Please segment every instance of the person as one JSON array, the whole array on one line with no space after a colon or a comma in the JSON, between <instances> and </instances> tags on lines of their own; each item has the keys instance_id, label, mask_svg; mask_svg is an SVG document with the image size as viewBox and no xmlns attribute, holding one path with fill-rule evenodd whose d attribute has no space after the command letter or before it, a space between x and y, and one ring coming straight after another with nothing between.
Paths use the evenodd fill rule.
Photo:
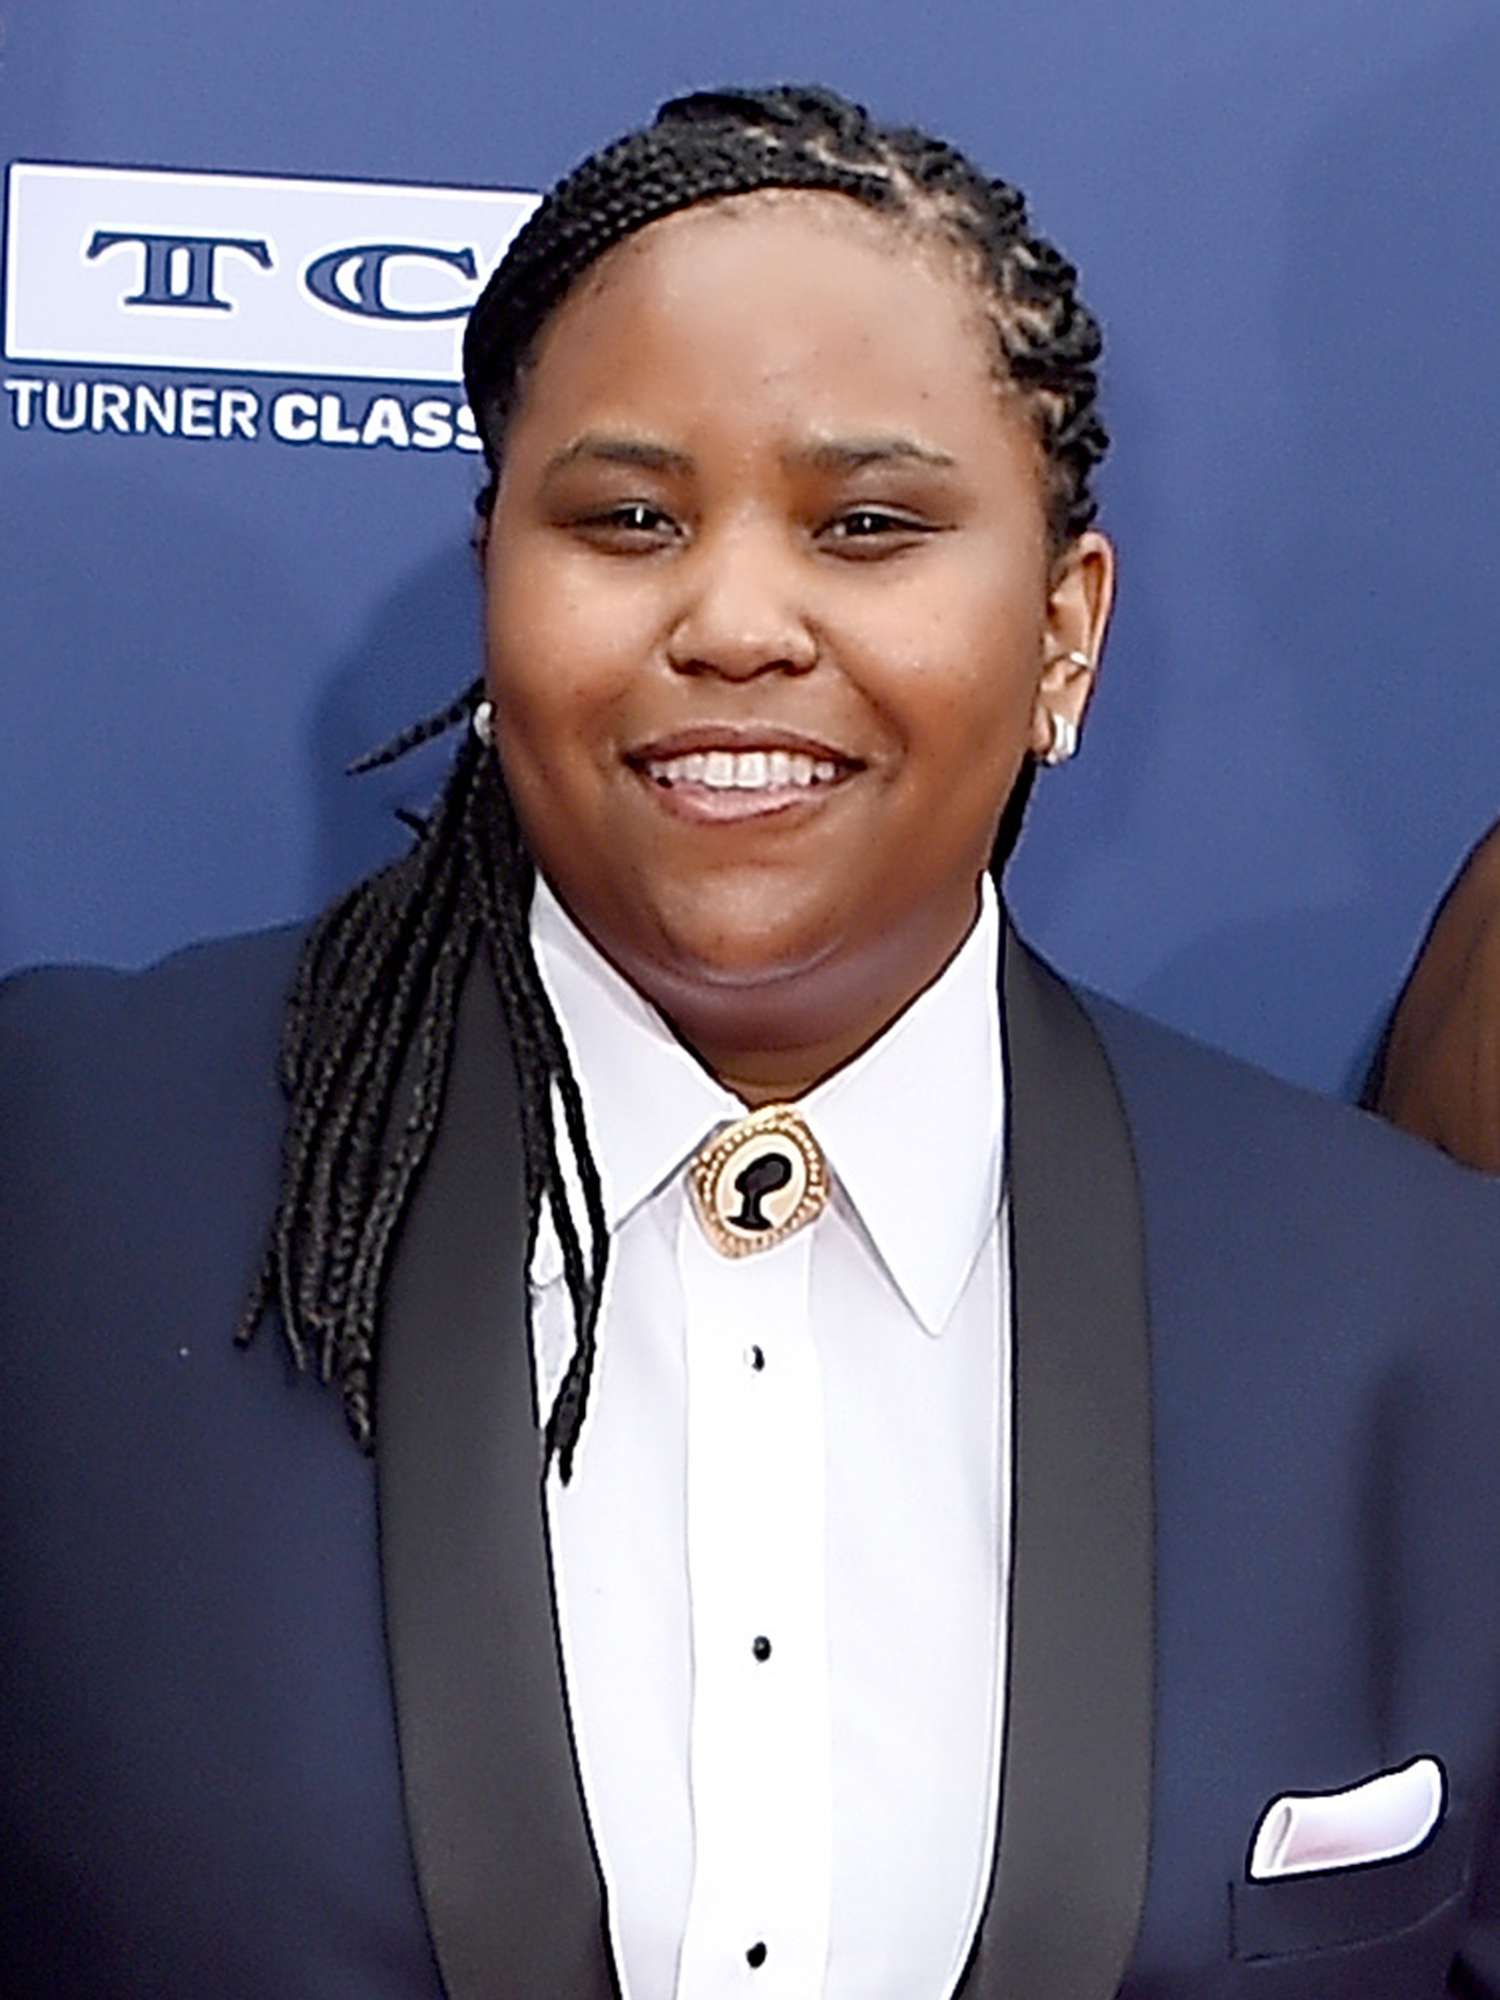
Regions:
<instances>
[{"instance_id":1,"label":"person","mask_svg":"<svg viewBox=\"0 0 1500 2000\"><path fill-rule=\"evenodd\" d=\"M1500 1171L1500 1043L1496 1035L1497 998L1500 988L1500 828L1491 828L1469 855L1439 909L1388 1024L1364 1094L1371 1107L1403 1129L1433 1143L1458 1160L1492 1175Z\"/></svg>"},{"instance_id":2,"label":"person","mask_svg":"<svg viewBox=\"0 0 1500 2000\"><path fill-rule=\"evenodd\" d=\"M1492 1841L1500 1747L1500 1318L1488 1272L1496 1193L1427 1149L1070 987L1013 934L995 886L1035 773L1073 754L1105 638L1115 561L1095 521L1098 327L1014 188L821 88L697 92L571 172L520 233L472 313L464 369L491 475L481 500L488 647L484 680L390 751L464 725L447 784L409 851L306 929L201 945L143 973L43 971L4 993L1 1797L6 1861L0 1987L87 2000L541 2000L855 2000L1500 1994Z\"/></svg>"}]
</instances>

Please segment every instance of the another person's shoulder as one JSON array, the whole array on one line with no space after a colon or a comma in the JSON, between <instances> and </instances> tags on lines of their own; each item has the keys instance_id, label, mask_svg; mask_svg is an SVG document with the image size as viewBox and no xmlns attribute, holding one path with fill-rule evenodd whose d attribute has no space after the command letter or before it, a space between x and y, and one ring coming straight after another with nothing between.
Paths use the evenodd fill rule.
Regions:
<instances>
[{"instance_id":1,"label":"another person's shoulder","mask_svg":"<svg viewBox=\"0 0 1500 2000\"><path fill-rule=\"evenodd\" d=\"M1455 1157L1491 1172L1500 1171L1500 826L1495 826L1472 851L1439 908L1394 1011L1368 1096L1384 1117L1441 1147Z\"/></svg>"}]
</instances>

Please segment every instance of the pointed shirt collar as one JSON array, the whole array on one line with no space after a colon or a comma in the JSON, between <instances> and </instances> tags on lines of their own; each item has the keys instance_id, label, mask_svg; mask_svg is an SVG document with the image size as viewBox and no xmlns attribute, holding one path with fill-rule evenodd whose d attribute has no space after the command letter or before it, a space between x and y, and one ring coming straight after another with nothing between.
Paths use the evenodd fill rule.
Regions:
<instances>
[{"instance_id":1,"label":"pointed shirt collar","mask_svg":"<svg viewBox=\"0 0 1500 2000\"><path fill-rule=\"evenodd\" d=\"M942 1333L998 1212L1002 1181L1003 1083L998 994L999 914L993 886L985 877L977 923L941 975L861 1054L798 1101L798 1110L821 1147L836 1182L908 1305L930 1335ZM747 1109L678 1042L658 1013L597 950L539 877L531 917L533 943L582 1087L611 1233L683 1167L712 1132ZM532 1274L544 1286L560 1275L560 1259L551 1230L541 1232Z\"/></svg>"}]
</instances>

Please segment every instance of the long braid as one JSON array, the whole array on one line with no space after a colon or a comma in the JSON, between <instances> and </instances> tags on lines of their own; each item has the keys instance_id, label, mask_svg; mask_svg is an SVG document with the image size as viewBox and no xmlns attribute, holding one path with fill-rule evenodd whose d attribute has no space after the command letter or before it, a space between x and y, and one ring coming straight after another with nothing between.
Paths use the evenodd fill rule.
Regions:
<instances>
[{"instance_id":1,"label":"long braid","mask_svg":"<svg viewBox=\"0 0 1500 2000\"><path fill-rule=\"evenodd\" d=\"M527 921L513 921L514 899L505 893L509 884L530 878L531 861L496 765L475 840L475 861L502 998L508 998L507 1018L520 1023L525 1042L519 1050L523 1116L535 1134L525 1151L530 1164L528 1199L532 1249L543 1199L549 1204L575 1318L575 1348L546 1426L547 1453L556 1452L562 1478L568 1480L587 1401L608 1253L608 1233L601 1180L588 1140L581 1097L558 1022L536 964ZM557 1143L554 1099L563 1104L566 1129L584 1201L591 1246L587 1260L569 1198Z\"/></svg>"},{"instance_id":2,"label":"long braid","mask_svg":"<svg viewBox=\"0 0 1500 2000\"><path fill-rule=\"evenodd\" d=\"M515 1062L530 1259L545 1208L557 1234L575 1329L574 1347L545 1429L546 1453L568 1480L589 1400L609 1254L601 1180L589 1143L582 1096L530 942L530 903L536 874L497 760L466 730L441 797L404 857L341 897L310 931L285 1013L279 1063L290 1105L278 1207L238 1336L247 1342L274 1305L293 1359L339 1385L351 1431L364 1449L373 1444L381 1298L396 1240L437 1130L463 982L481 959L494 979ZM1049 528L1060 550L1095 518L1090 480L1109 442L1096 410L1100 328L1078 295L1074 267L1031 229L1023 196L1006 182L988 179L956 150L916 130L877 125L862 108L818 87L704 91L666 103L654 123L588 158L539 205L488 282L465 331L464 374L490 477L476 504L486 518L493 504L507 429L541 330L580 277L612 247L657 219L706 202L774 189L842 195L956 251L994 330L996 382L1031 414L1047 467ZM480 682L354 767L382 765L468 719L483 690ZM997 872L1011 846L1034 770L1028 763L1003 816L993 864ZM576 1215L561 1140L583 1202Z\"/></svg>"},{"instance_id":3,"label":"long braid","mask_svg":"<svg viewBox=\"0 0 1500 2000\"><path fill-rule=\"evenodd\" d=\"M530 1249L545 1200L554 1216L580 1342L548 1423L547 1446L568 1479L585 1407L608 1249L601 1182L587 1144L582 1103L530 944L529 906L534 874L496 761L466 736L437 809L409 854L334 904L307 939L288 1009L281 1078L291 1100L280 1198L267 1257L238 1331L246 1342L274 1303L294 1360L340 1386L353 1436L368 1450L375 1434L374 1384L381 1294L399 1226L436 1133L462 983L482 939L515 1048ZM587 1257L567 1194L552 1108L555 1090L563 1104L592 1242ZM384 762L438 732L423 722L365 762ZM472 690L444 717L449 723L472 710Z\"/></svg>"}]
</instances>

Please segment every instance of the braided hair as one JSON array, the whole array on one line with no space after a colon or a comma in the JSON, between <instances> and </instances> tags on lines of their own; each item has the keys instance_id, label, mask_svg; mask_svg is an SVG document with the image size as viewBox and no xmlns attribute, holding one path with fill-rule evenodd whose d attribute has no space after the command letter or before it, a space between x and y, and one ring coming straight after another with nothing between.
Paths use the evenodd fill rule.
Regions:
<instances>
[{"instance_id":1,"label":"braided hair","mask_svg":"<svg viewBox=\"0 0 1500 2000\"><path fill-rule=\"evenodd\" d=\"M568 1480L589 1395L609 1246L600 1179L588 1142L582 1097L531 945L529 915L535 872L496 757L466 728L441 796L406 855L346 893L310 929L285 1013L279 1067L290 1107L278 1204L238 1338L246 1343L273 1309L296 1364L338 1384L354 1439L373 1448L380 1302L398 1233L438 1125L462 984L479 954L495 979L517 1071L530 1255L544 1211L559 1238L575 1343L545 1430L545 1454ZM1098 324L1077 294L1075 269L1030 227L1022 194L983 175L957 150L913 128L880 126L861 107L819 87L699 92L665 103L654 122L586 159L542 200L490 278L467 323L462 362L489 475L476 504L485 521L494 503L507 430L541 332L579 278L614 246L658 219L707 202L777 189L825 192L856 201L956 254L994 331L996 383L1020 397L1042 447L1050 538L1061 550L1095 518L1090 479L1108 444L1097 411ZM441 713L415 725L354 768L379 766L471 718L484 689L478 680ZM1029 760L1001 819L994 865L1010 852L1035 768ZM577 1214L564 1172L565 1138L583 1211Z\"/></svg>"}]
</instances>

